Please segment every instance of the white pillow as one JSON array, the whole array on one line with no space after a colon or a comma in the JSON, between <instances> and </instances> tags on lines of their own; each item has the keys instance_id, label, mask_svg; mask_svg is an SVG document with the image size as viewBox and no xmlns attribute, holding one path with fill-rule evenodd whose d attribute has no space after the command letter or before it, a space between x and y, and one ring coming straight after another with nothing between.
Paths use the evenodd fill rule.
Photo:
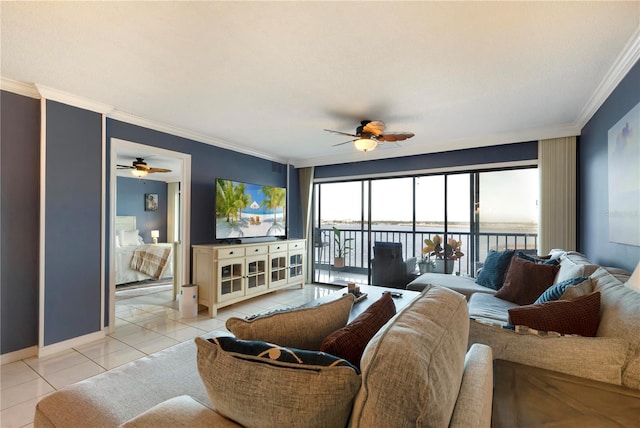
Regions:
<instances>
[{"instance_id":1,"label":"white pillow","mask_svg":"<svg viewBox=\"0 0 640 428\"><path fill-rule=\"evenodd\" d=\"M136 228L136 230L126 230L121 232L122 234L122 240L121 245L124 246L135 246L140 245L138 241L138 238L139 232Z\"/></svg>"},{"instance_id":2,"label":"white pillow","mask_svg":"<svg viewBox=\"0 0 640 428\"><path fill-rule=\"evenodd\" d=\"M140 235L138 235L138 245L144 245L145 243L143 237Z\"/></svg>"}]
</instances>

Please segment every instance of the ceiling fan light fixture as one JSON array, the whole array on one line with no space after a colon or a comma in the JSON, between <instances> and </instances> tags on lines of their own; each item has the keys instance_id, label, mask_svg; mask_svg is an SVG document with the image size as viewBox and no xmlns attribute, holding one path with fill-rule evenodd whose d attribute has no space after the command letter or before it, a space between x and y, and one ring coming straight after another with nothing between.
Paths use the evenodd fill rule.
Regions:
<instances>
[{"instance_id":1,"label":"ceiling fan light fixture","mask_svg":"<svg viewBox=\"0 0 640 428\"><path fill-rule=\"evenodd\" d=\"M361 151L365 152L374 150L377 146L377 141L367 138L361 138L354 141L355 148L360 151Z\"/></svg>"},{"instance_id":2,"label":"ceiling fan light fixture","mask_svg":"<svg viewBox=\"0 0 640 428\"><path fill-rule=\"evenodd\" d=\"M148 173L147 171L143 170L136 169L132 169L131 172L132 175L138 178L140 178L145 177Z\"/></svg>"}]
</instances>

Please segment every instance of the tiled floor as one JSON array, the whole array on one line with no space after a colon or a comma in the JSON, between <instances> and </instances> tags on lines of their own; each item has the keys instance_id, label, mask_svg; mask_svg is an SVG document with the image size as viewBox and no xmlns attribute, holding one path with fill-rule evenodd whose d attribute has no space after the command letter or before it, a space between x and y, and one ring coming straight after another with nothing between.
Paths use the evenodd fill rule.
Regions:
<instances>
[{"instance_id":1,"label":"tiled floor","mask_svg":"<svg viewBox=\"0 0 640 428\"><path fill-rule=\"evenodd\" d=\"M172 292L168 291L116 301L116 327L114 333L100 340L44 358L30 358L1 366L0 427L32 427L35 404L45 396L60 388L169 347L178 343L215 330L226 331L225 320L233 316L241 317L300 305L335 291L338 287L317 285L307 285L302 289L295 287L281 290L221 309L216 318L211 319L206 316L206 311L201 311L197 318L180 319L177 301L170 301Z\"/></svg>"}]
</instances>

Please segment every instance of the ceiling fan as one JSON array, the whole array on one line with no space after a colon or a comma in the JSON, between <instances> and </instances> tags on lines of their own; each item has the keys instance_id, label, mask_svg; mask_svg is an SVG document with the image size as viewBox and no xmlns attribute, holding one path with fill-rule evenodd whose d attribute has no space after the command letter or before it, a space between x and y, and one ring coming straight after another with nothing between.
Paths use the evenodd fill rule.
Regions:
<instances>
[{"instance_id":1,"label":"ceiling fan","mask_svg":"<svg viewBox=\"0 0 640 428\"><path fill-rule=\"evenodd\" d=\"M117 169L130 169L132 174L133 175L140 178L145 176L149 173L164 173L171 172L171 170L163 168L155 168L149 167L143 158L138 157L132 164L131 166L125 165L117 165Z\"/></svg>"},{"instance_id":2,"label":"ceiling fan","mask_svg":"<svg viewBox=\"0 0 640 428\"><path fill-rule=\"evenodd\" d=\"M366 152L373 150L377 147L378 143L402 141L412 137L416 134L408 132L402 132L384 133L385 127L386 127L383 121L377 121L363 120L357 129L355 134L347 133L333 130L325 129L326 131L342 135L350 136L355 138L351 140L333 145L334 147L353 142L356 149Z\"/></svg>"}]
</instances>

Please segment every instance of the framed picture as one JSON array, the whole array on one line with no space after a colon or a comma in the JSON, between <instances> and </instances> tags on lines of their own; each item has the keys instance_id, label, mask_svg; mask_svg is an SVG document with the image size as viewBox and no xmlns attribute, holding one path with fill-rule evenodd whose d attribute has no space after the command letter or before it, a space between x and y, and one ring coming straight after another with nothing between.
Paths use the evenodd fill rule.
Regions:
<instances>
[{"instance_id":1,"label":"framed picture","mask_svg":"<svg viewBox=\"0 0 640 428\"><path fill-rule=\"evenodd\" d=\"M156 211L158 208L158 194L152 193L148 193L146 194L145 195L145 211Z\"/></svg>"}]
</instances>

